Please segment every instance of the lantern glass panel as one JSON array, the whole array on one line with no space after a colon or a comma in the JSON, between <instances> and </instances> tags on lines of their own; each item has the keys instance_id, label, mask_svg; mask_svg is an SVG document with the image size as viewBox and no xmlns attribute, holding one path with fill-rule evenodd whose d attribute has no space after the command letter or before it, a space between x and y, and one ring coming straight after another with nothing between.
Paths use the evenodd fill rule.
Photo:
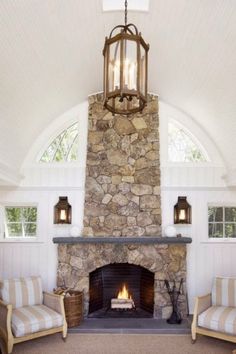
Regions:
<instances>
[{"instance_id":1,"label":"lantern glass panel","mask_svg":"<svg viewBox=\"0 0 236 354\"><path fill-rule=\"evenodd\" d=\"M111 44L110 43L109 49L110 47L109 56L109 66L108 70L109 86L109 92L112 92L116 90L120 89L120 41L118 41Z\"/></svg>"},{"instance_id":2,"label":"lantern glass panel","mask_svg":"<svg viewBox=\"0 0 236 354\"><path fill-rule=\"evenodd\" d=\"M140 62L140 91L143 96L146 96L146 52L143 46L141 44L140 46L140 57L141 55Z\"/></svg>"},{"instance_id":3,"label":"lantern glass panel","mask_svg":"<svg viewBox=\"0 0 236 354\"><path fill-rule=\"evenodd\" d=\"M132 40L124 40L124 58L123 77L124 89L125 91L130 90L137 90L137 42Z\"/></svg>"}]
</instances>

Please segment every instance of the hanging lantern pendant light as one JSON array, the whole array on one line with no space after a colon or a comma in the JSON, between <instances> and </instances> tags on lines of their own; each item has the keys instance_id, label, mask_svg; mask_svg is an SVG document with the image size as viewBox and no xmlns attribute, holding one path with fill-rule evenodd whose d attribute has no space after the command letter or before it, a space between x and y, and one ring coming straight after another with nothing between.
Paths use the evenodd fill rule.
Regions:
<instances>
[{"instance_id":1,"label":"hanging lantern pendant light","mask_svg":"<svg viewBox=\"0 0 236 354\"><path fill-rule=\"evenodd\" d=\"M109 38L106 37L103 51L104 59L104 106L110 111L115 114L120 114L127 115L138 112L143 110L147 102L147 80L148 54L149 46L143 39L136 26L133 23L127 24L127 1L125 1L125 24L115 26L111 32Z\"/></svg>"}]
</instances>

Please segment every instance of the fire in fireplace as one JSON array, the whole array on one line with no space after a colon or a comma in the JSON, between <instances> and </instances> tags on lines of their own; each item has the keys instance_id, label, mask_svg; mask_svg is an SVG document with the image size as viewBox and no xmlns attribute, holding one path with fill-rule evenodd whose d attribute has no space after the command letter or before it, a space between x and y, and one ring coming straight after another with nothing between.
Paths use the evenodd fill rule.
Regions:
<instances>
[{"instance_id":1,"label":"fire in fireplace","mask_svg":"<svg viewBox=\"0 0 236 354\"><path fill-rule=\"evenodd\" d=\"M89 278L89 292L90 296L89 303L89 317L153 317L154 303L154 273L140 266L126 263L116 263L101 267L90 273Z\"/></svg>"},{"instance_id":2,"label":"fire in fireplace","mask_svg":"<svg viewBox=\"0 0 236 354\"><path fill-rule=\"evenodd\" d=\"M124 310L131 309L135 308L135 305L131 295L129 293L128 289L127 289L125 284L123 284L123 286L121 290L119 290L117 297L118 298L113 298L111 301L111 309Z\"/></svg>"}]
</instances>

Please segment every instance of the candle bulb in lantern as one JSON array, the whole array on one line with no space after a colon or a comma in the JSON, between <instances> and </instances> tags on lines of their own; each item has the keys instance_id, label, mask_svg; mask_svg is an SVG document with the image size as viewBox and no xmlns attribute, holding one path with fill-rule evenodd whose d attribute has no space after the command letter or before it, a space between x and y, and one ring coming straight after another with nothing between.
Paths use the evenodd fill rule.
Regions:
<instances>
[{"instance_id":1,"label":"candle bulb in lantern","mask_svg":"<svg viewBox=\"0 0 236 354\"><path fill-rule=\"evenodd\" d=\"M120 63L117 59L114 64L114 85L113 90L114 90L120 86Z\"/></svg>"},{"instance_id":2,"label":"candle bulb in lantern","mask_svg":"<svg viewBox=\"0 0 236 354\"><path fill-rule=\"evenodd\" d=\"M66 219L66 210L62 209L60 212L60 219L61 221L65 221Z\"/></svg>"},{"instance_id":3,"label":"candle bulb in lantern","mask_svg":"<svg viewBox=\"0 0 236 354\"><path fill-rule=\"evenodd\" d=\"M186 216L185 210L183 209L181 209L179 213L179 220L181 221L185 220Z\"/></svg>"}]
</instances>

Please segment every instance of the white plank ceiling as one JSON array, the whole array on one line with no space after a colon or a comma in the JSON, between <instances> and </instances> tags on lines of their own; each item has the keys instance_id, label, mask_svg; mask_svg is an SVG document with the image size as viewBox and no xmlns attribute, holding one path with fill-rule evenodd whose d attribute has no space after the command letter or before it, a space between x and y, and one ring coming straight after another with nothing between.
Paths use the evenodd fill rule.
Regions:
<instances>
[{"instance_id":1,"label":"white plank ceiling","mask_svg":"<svg viewBox=\"0 0 236 354\"><path fill-rule=\"evenodd\" d=\"M102 90L102 80L103 62L102 51L104 38L116 24L123 23L123 13L118 11L114 12L102 12L102 0L0 0L0 161L14 168L20 168L25 156L36 138L48 125L52 120L80 102L86 99L89 94ZM149 12L129 12L128 16L129 22L134 22L142 33L146 41L150 43L149 91L159 94L161 99L187 113L206 131L217 146L228 168L236 168L236 98L236 0L149 0Z\"/></svg>"}]
</instances>

